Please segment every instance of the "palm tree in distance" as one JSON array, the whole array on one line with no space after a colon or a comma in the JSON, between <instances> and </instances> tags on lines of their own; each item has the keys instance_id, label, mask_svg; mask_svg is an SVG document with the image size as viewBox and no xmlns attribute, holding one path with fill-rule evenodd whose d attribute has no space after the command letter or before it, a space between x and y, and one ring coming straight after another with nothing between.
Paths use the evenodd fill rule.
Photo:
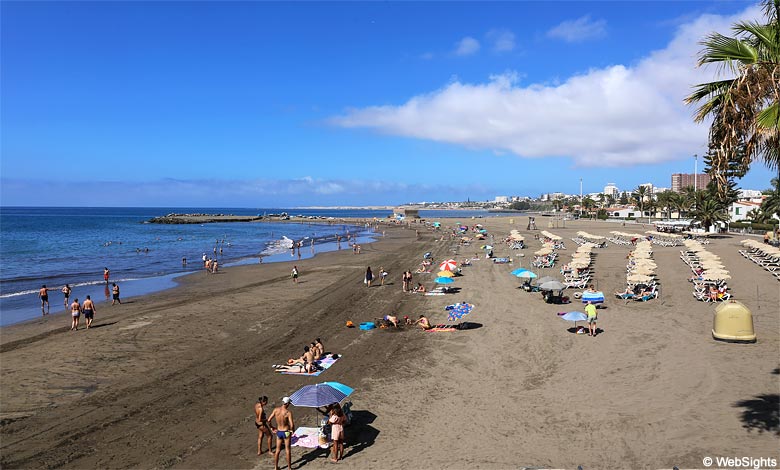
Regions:
<instances>
[{"instance_id":1,"label":"palm tree in distance","mask_svg":"<svg viewBox=\"0 0 780 470\"><path fill-rule=\"evenodd\" d=\"M745 171L753 161L763 160L769 168L780 171L780 41L780 0L763 0L765 22L749 21L738 22L731 27L735 37L728 37L716 32L709 35L700 44L704 47L700 52L698 65L716 64L721 71L726 71L734 77L697 85L694 91L684 100L688 104L701 103L694 118L697 123L712 118L709 135L710 146L714 151L711 174L717 186L718 193L725 193L728 189L727 173L729 161L738 160Z\"/></svg>"},{"instance_id":2,"label":"palm tree in distance","mask_svg":"<svg viewBox=\"0 0 780 470\"><path fill-rule=\"evenodd\" d=\"M728 216L721 206L715 201L711 199L704 199L696 208L694 214L696 219L700 221L705 229L706 229L715 224L715 222L724 221L724 222L729 220Z\"/></svg>"},{"instance_id":3,"label":"palm tree in distance","mask_svg":"<svg viewBox=\"0 0 780 470\"><path fill-rule=\"evenodd\" d=\"M640 212L640 216L644 216L644 209L647 204L649 190L646 186L638 186L632 194L632 201Z\"/></svg>"}]
</instances>

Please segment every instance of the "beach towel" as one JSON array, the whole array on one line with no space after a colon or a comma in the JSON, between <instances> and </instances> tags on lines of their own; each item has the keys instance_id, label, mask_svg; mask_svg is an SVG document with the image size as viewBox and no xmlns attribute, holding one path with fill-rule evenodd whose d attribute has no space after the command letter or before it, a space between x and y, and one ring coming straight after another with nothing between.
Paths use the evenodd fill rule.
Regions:
<instances>
[{"instance_id":1,"label":"beach towel","mask_svg":"<svg viewBox=\"0 0 780 470\"><path fill-rule=\"evenodd\" d=\"M449 311L448 317L448 321L453 321L460 320L464 316L469 314L473 310L474 306L473 304L465 303L455 303L457 304L445 306L445 310Z\"/></svg>"},{"instance_id":2,"label":"beach towel","mask_svg":"<svg viewBox=\"0 0 780 470\"><path fill-rule=\"evenodd\" d=\"M310 373L285 370L278 370L281 374L288 375L298 375L313 376L317 376L332 366L341 356L334 359L331 354L315 362L318 368L317 372Z\"/></svg>"},{"instance_id":3,"label":"beach towel","mask_svg":"<svg viewBox=\"0 0 780 470\"><path fill-rule=\"evenodd\" d=\"M494 258L493 260L494 264L504 264L511 263L511 258Z\"/></svg>"},{"instance_id":4,"label":"beach towel","mask_svg":"<svg viewBox=\"0 0 780 470\"><path fill-rule=\"evenodd\" d=\"M445 295L445 293L443 292L428 292L423 295L430 296L434 296Z\"/></svg>"},{"instance_id":5,"label":"beach towel","mask_svg":"<svg viewBox=\"0 0 780 470\"><path fill-rule=\"evenodd\" d=\"M291 437L291 446L298 446L308 448L327 448L331 445L329 440L324 445L319 443L320 428L314 427L298 427Z\"/></svg>"},{"instance_id":6,"label":"beach towel","mask_svg":"<svg viewBox=\"0 0 780 470\"><path fill-rule=\"evenodd\" d=\"M604 296L603 292L594 292L584 291L581 298L583 304L587 304L589 300L593 304L600 304L604 302Z\"/></svg>"},{"instance_id":7,"label":"beach towel","mask_svg":"<svg viewBox=\"0 0 780 470\"><path fill-rule=\"evenodd\" d=\"M439 325L434 325L429 329L423 331L430 332L446 332L457 331L458 329L457 325L452 325L443 324Z\"/></svg>"}]
</instances>

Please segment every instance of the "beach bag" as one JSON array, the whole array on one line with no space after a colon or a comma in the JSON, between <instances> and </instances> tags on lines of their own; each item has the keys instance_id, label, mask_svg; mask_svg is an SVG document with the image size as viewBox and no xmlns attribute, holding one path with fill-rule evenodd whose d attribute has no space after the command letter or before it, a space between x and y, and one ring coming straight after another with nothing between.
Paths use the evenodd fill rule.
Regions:
<instances>
[{"instance_id":1,"label":"beach bag","mask_svg":"<svg viewBox=\"0 0 780 470\"><path fill-rule=\"evenodd\" d=\"M354 328L355 327L354 323L350 320L346 321L346 327L350 328Z\"/></svg>"}]
</instances>

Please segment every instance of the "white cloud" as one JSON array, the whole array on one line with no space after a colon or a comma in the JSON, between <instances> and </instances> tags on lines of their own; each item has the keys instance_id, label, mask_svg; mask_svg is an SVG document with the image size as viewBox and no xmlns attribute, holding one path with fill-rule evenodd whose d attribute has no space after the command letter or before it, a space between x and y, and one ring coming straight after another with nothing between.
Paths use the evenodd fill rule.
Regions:
<instances>
[{"instance_id":1,"label":"white cloud","mask_svg":"<svg viewBox=\"0 0 780 470\"><path fill-rule=\"evenodd\" d=\"M606 34L606 23L604 19L596 20L591 20L590 16L587 15L574 20L565 21L546 32L549 37L561 39L567 42L579 42L588 39L601 37Z\"/></svg>"},{"instance_id":2,"label":"white cloud","mask_svg":"<svg viewBox=\"0 0 780 470\"><path fill-rule=\"evenodd\" d=\"M666 48L651 53L633 66L619 64L570 77L552 85L542 84L519 85L516 74L506 73L492 77L485 83L452 82L440 89L410 98L406 103L396 106L375 106L351 110L330 120L333 125L349 128L371 128L383 133L462 145L470 148L506 151L525 158L571 157L578 165L600 167L654 163L678 159L700 151L706 142L707 126L693 123L693 108L685 106L682 101L695 84L714 79L712 71L694 68L701 38L713 31L727 31L735 20L760 17L759 8L751 8L731 18L706 14L680 27Z\"/></svg>"},{"instance_id":3,"label":"white cloud","mask_svg":"<svg viewBox=\"0 0 780 470\"><path fill-rule=\"evenodd\" d=\"M513 50L515 46L515 35L511 31L505 30L491 30L486 34L488 41L493 42L493 50L496 52L509 52Z\"/></svg>"},{"instance_id":4,"label":"white cloud","mask_svg":"<svg viewBox=\"0 0 780 470\"><path fill-rule=\"evenodd\" d=\"M459 56L464 56L471 55L475 53L480 49L480 45L479 41L471 37L465 37L457 42L455 46L455 54Z\"/></svg>"}]
</instances>

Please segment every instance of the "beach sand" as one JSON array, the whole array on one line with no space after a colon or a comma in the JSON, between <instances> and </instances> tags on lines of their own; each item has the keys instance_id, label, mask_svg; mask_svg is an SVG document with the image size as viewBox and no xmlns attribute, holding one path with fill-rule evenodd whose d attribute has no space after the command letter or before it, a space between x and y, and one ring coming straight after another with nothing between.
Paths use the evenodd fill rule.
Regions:
<instances>
[{"instance_id":1,"label":"beach sand","mask_svg":"<svg viewBox=\"0 0 780 470\"><path fill-rule=\"evenodd\" d=\"M606 309L599 310L600 336L574 335L555 312L581 309L581 304L551 305L517 288L521 283L507 272L527 266L540 243L525 229L525 217L479 219L496 238L495 256L513 256L514 264L495 265L483 256L454 281L459 294L426 296L401 292L401 272L416 269L424 252L432 251L436 259L473 257L481 242L462 248L430 231L388 227L384 238L355 255L349 250L319 254L311 260L233 267L213 276L200 273L184 278L181 287L142 298L127 298L120 307L98 303L94 329L69 332L69 319L62 314L0 329L0 463L3 468L274 468L269 455L256 456L256 432L252 410L258 395L268 395L273 406L303 385L334 380L354 387L354 423L348 430L343 468L571 468L702 468L702 457L780 457L780 431L777 420L780 389L780 283L737 252L742 237L726 236L707 245L732 273L731 292L752 310L758 343L734 344L713 341L711 334L714 306L693 300L688 270L675 247L653 247L662 289L660 299L646 303L617 301L610 293L624 287L627 247L612 245L597 252L595 284L607 295ZM444 306L463 300L477 305L465 319L479 327L465 331L426 334L416 329L346 329L345 321L369 321L389 313L414 317L424 312L435 324L447 321ZM327 349L344 356L319 377L281 376L270 367L296 355L318 336ZM566 221L566 228L543 227L549 220L539 217L538 226L565 237L568 249L559 252L561 262L569 261L576 245L569 240L579 229L606 236L610 230L641 231L646 229L606 222ZM293 447L293 469L330 466L322 452ZM498 242L516 227L526 236L530 249L514 252ZM361 283L367 265L391 273L385 286L366 287ZM291 407L298 425L314 426L317 414L310 409ZM289 276L294 262L301 271L300 283L294 286ZM413 279L432 287L433 274L415 274ZM556 276L558 268L536 271Z\"/></svg>"}]
</instances>

